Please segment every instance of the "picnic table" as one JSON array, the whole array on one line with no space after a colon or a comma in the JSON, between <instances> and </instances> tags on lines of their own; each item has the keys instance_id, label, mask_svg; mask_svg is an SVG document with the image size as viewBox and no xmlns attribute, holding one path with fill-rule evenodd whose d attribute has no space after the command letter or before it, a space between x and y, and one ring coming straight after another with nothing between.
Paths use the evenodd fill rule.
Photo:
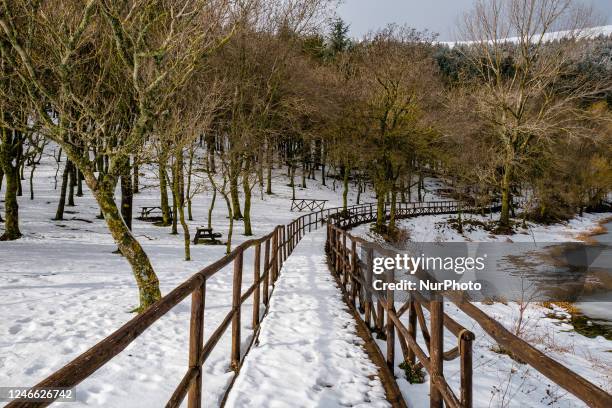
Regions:
<instances>
[{"instance_id":1,"label":"picnic table","mask_svg":"<svg viewBox=\"0 0 612 408\"><path fill-rule=\"evenodd\" d=\"M159 221L163 219L163 212L161 206L141 206L141 212L140 219L144 221ZM170 216L170 220L173 217L172 210L173 209L169 208Z\"/></svg>"},{"instance_id":2,"label":"picnic table","mask_svg":"<svg viewBox=\"0 0 612 408\"><path fill-rule=\"evenodd\" d=\"M193 240L194 245L198 244L200 240L205 240L211 243L216 244L221 242L217 239L223 235L222 234L213 232L213 228L203 227L197 227L195 236Z\"/></svg>"}]
</instances>

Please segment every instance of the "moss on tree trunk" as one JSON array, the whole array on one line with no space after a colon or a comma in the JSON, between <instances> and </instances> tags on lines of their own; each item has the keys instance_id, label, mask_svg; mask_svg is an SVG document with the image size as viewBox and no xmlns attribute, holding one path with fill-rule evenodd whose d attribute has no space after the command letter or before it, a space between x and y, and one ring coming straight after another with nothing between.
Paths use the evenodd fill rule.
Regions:
<instances>
[{"instance_id":1,"label":"moss on tree trunk","mask_svg":"<svg viewBox=\"0 0 612 408\"><path fill-rule=\"evenodd\" d=\"M9 165L4 168L4 171L6 180L5 203L5 231L0 237L0 241L4 241L15 240L21 237L21 233L19 227L19 210L17 198L17 194L19 185L19 172L18 168Z\"/></svg>"},{"instance_id":2,"label":"moss on tree trunk","mask_svg":"<svg viewBox=\"0 0 612 408\"><path fill-rule=\"evenodd\" d=\"M165 157L161 157L158 164L159 166L160 195L160 205L162 212L162 224L166 226L171 224L171 220L169 202L168 198L167 185L167 160Z\"/></svg>"},{"instance_id":3,"label":"moss on tree trunk","mask_svg":"<svg viewBox=\"0 0 612 408\"><path fill-rule=\"evenodd\" d=\"M92 191L99 205L110 232L118 246L120 252L129 262L139 290L139 307L136 309L140 312L145 310L155 302L161 298L158 279L146 253L140 244L134 237L124 221L116 204L113 195L114 187L113 183L98 182L92 174L86 175L86 182Z\"/></svg>"}]
</instances>

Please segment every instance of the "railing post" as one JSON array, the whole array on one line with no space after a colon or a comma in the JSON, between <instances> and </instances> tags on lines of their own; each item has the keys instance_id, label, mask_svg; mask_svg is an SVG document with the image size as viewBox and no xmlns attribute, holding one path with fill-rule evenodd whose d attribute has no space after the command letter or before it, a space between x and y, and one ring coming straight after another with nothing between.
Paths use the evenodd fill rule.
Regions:
<instances>
[{"instance_id":1,"label":"railing post","mask_svg":"<svg viewBox=\"0 0 612 408\"><path fill-rule=\"evenodd\" d=\"M260 306L260 289L261 255L261 243L259 243L255 246L254 261L254 286L255 286L253 302L253 322L252 324L253 330L256 330L259 324Z\"/></svg>"},{"instance_id":2,"label":"railing post","mask_svg":"<svg viewBox=\"0 0 612 408\"><path fill-rule=\"evenodd\" d=\"M386 332L387 364L392 373L394 373L395 347L395 329L393 320L390 317L390 313L394 313L394 293L392 289L387 289L386 296L387 311ZM388 283L394 282L395 269L391 269L387 271Z\"/></svg>"},{"instance_id":3,"label":"railing post","mask_svg":"<svg viewBox=\"0 0 612 408\"><path fill-rule=\"evenodd\" d=\"M343 282L345 287L346 287L348 280L349 275L348 270L347 255L346 240L346 236L347 234L345 230L342 230L342 236L341 251L342 271L343 277L344 275Z\"/></svg>"},{"instance_id":4,"label":"railing post","mask_svg":"<svg viewBox=\"0 0 612 408\"><path fill-rule=\"evenodd\" d=\"M442 396L437 386L439 378L443 377L443 304L442 299L435 299L430 302L430 364L431 368L430 377L430 408L442 408L443 404Z\"/></svg>"},{"instance_id":5,"label":"railing post","mask_svg":"<svg viewBox=\"0 0 612 408\"><path fill-rule=\"evenodd\" d=\"M460 394L462 408L472 408L473 400L473 387L472 380L473 376L472 359L472 345L475 338L474 334L472 332L465 330L460 333L459 344L460 355L461 385L461 396Z\"/></svg>"},{"instance_id":6,"label":"railing post","mask_svg":"<svg viewBox=\"0 0 612 408\"><path fill-rule=\"evenodd\" d=\"M263 291L262 296L263 294L263 300L264 304L267 308L269 304L269 293L268 295L269 287L270 275L272 272L272 265L270 265L270 237L265 241L264 258L264 274Z\"/></svg>"},{"instance_id":7,"label":"railing post","mask_svg":"<svg viewBox=\"0 0 612 408\"><path fill-rule=\"evenodd\" d=\"M308 219L309 223L308 221L309 232L313 231L312 230L312 221L311 219L312 213L309 213L308 215ZM316 216L316 213L315 214Z\"/></svg>"},{"instance_id":8,"label":"railing post","mask_svg":"<svg viewBox=\"0 0 612 408\"><path fill-rule=\"evenodd\" d=\"M203 345L204 312L205 306L205 297L206 279L202 283L192 294L190 326L189 349L189 365L190 369L195 368L198 372L189 389L188 396L188 408L200 408L202 399L202 368L199 364L200 355L202 351Z\"/></svg>"},{"instance_id":9,"label":"railing post","mask_svg":"<svg viewBox=\"0 0 612 408\"><path fill-rule=\"evenodd\" d=\"M367 267L365 273L365 282L364 286L365 296L365 322L368 328L371 328L372 300L372 294L373 260L373 249L370 247L368 247L367 252Z\"/></svg>"},{"instance_id":10,"label":"railing post","mask_svg":"<svg viewBox=\"0 0 612 408\"><path fill-rule=\"evenodd\" d=\"M232 327L231 361L231 369L238 372L240 364L241 328L241 291L242 279L243 257L243 251L239 252L234 260L233 281L232 312L233 310Z\"/></svg>"},{"instance_id":11,"label":"railing post","mask_svg":"<svg viewBox=\"0 0 612 408\"><path fill-rule=\"evenodd\" d=\"M408 333L411 338L416 341L417 325L417 317L416 313L415 302L413 294L410 294L409 306L408 315ZM409 347L408 354L408 360L410 364L414 365L416 362L415 354L412 348Z\"/></svg>"},{"instance_id":12,"label":"railing post","mask_svg":"<svg viewBox=\"0 0 612 408\"><path fill-rule=\"evenodd\" d=\"M335 236L334 238L335 244L335 249L336 253L335 262L335 267L336 273L340 278L341 274L340 263L341 259L340 244L340 240L338 236L340 234L339 230L335 229L334 228L334 232Z\"/></svg>"},{"instance_id":13,"label":"railing post","mask_svg":"<svg viewBox=\"0 0 612 408\"><path fill-rule=\"evenodd\" d=\"M351 295L353 304L356 308L357 286L357 280L356 278L358 270L357 259L358 259L357 254L356 241L353 239L351 239L351 257L352 255L351 264L351 272L350 276L351 286Z\"/></svg>"},{"instance_id":14,"label":"railing post","mask_svg":"<svg viewBox=\"0 0 612 408\"><path fill-rule=\"evenodd\" d=\"M272 284L274 284L277 278L280 269L279 267L281 259L281 253L279 245L279 241L280 229L278 226L274 231L273 238L272 253L273 263L271 279Z\"/></svg>"},{"instance_id":15,"label":"railing post","mask_svg":"<svg viewBox=\"0 0 612 408\"><path fill-rule=\"evenodd\" d=\"M286 225L282 227L281 228L281 240L282 242L281 247L282 251L281 264L282 269L282 265L287 258L287 231L287 227Z\"/></svg>"}]
</instances>

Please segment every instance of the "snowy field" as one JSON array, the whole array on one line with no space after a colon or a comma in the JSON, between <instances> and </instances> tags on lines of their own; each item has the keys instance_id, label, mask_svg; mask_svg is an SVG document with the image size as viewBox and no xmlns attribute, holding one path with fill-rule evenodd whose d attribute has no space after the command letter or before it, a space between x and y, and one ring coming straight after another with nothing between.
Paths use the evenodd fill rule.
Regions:
<instances>
[{"instance_id":1,"label":"snowy field","mask_svg":"<svg viewBox=\"0 0 612 408\"><path fill-rule=\"evenodd\" d=\"M452 304L447 302L444 311L465 327L475 333L476 339L473 345L474 389L474 407L582 407L586 405L529 366L517 362L508 356L494 351L496 343L472 320ZM546 317L553 311L535 303L530 303L523 317L526 322L521 337L553 358L607 391L612 393L612 342L601 336L589 338L574 331L572 325L554 318ZM398 221L398 226L407 231L410 241L421 242L437 242L462 241L485 242L495 241L508 242L564 242L579 241L579 236L596 228L600 222L612 217L612 212L577 217L567 222L547 226L528 223L525 229L519 228L514 235L493 235L482 228L469 228L464 225L464 233L460 234L446 223L456 215L435 215L412 218ZM428 406L429 384L410 384L402 370L397 367L401 362L401 349L397 343L395 372L404 397L414 407ZM516 303L497 303L490 305L477 303L478 307L513 332L519 318L519 309ZM445 376L454 390L459 390L460 373L459 368L459 359L444 363ZM370 225L361 225L352 230L352 234L380 242L381 238L370 231ZM456 337L445 329L445 350L457 345ZM463 218L487 222L491 217L465 214ZM568 315L564 310L555 307L555 315ZM377 341L383 352L387 349L385 341ZM424 348L425 344L418 329L420 345Z\"/></svg>"},{"instance_id":2,"label":"snowy field","mask_svg":"<svg viewBox=\"0 0 612 408\"><path fill-rule=\"evenodd\" d=\"M35 200L30 202L28 184L25 180L23 197L19 197L21 228L24 237L15 242L0 242L0 386L32 386L110 334L135 315L130 312L138 303L138 293L128 262L114 252L116 248L103 220L97 219L99 210L86 186L83 197L76 197L76 207L66 207L65 221L53 221L59 193L54 187L56 165L52 157L47 157L37 170L34 182ZM77 387L78 402L69 406L140 407L159 406L168 399L187 369L188 335L190 302L188 298L156 323L119 355ZM134 219L133 231L150 257L160 281L162 295L167 293L203 267L224 255L226 246L192 245L192 262L184 262L182 234L172 236L170 227L159 227ZM266 235L276 225L287 223L299 215L289 211L291 192L287 178L279 172L273 181L273 195L260 198L258 187L254 188L252 218L255 236ZM232 376L229 370L229 331L204 365L205 404L215 407ZM232 277L231 265L208 281L204 332L206 339L230 310ZM327 208L341 205L341 183L336 182L337 192L332 192L332 179L327 179L329 187L320 186L320 182L308 180L308 190L296 189L296 197L328 199ZM159 206L159 190L154 179L140 177L145 186L134 198L135 218L142 206ZM193 237L196 226L205 225L212 192L208 191L195 197L193 209L194 221L189 223ZM228 221L223 200L217 195L213 227L227 237ZM242 235L242 222L234 222L233 246L251 238ZM253 249L245 253L245 271L252 271ZM247 343L252 332L244 318L243 343ZM252 274L245 272L243 287L248 287ZM242 309L246 317L251 313L251 306L247 303ZM355 193L351 191L349 201L354 204ZM61 184L62 161L58 182ZM369 199L365 193L361 200Z\"/></svg>"},{"instance_id":3,"label":"snowy field","mask_svg":"<svg viewBox=\"0 0 612 408\"><path fill-rule=\"evenodd\" d=\"M581 240L580 236L597 228L600 222L612 218L612 213L586 213L582 216L577 216L567 222L548 225L544 225L527 222L524 229L519 224L513 235L496 235L477 225L469 225L470 221L486 223L498 218L499 214L484 215L472 214L463 214L464 231L462 235L448 224L450 219L456 219L457 215L428 215L398 220L397 227L406 231L409 239L413 242L529 242L549 243L560 242L576 242ZM353 235L380 242L381 237L370 231L370 225L363 224L351 230Z\"/></svg>"},{"instance_id":4,"label":"snowy field","mask_svg":"<svg viewBox=\"0 0 612 408\"><path fill-rule=\"evenodd\" d=\"M60 188L54 189L55 163L48 157L36 172L34 201L30 201L27 181L20 202L22 240L0 244L0 386L27 386L35 384L117 329L134 315L128 312L137 305L137 291L128 263L114 252L116 248L102 220L97 219L98 207L85 187L85 197L76 197L76 207L66 207L65 221L53 221ZM286 270L274 295L271 314L263 324L259 344L248 357L229 401L230 406L270 406L276 386L285 385L278 406L385 406L379 381L369 377L374 367L366 360L351 322L340 305L330 277L321 268L323 233L308 235L287 263L293 267ZM164 405L186 370L190 303L189 298L168 313L114 359L77 387L78 402L69 406L138 407ZM530 368L491 350L494 344L474 323L451 305L446 305L446 311L477 335L474 347L475 406L574 407L583 405ZM544 316L549 310L534 306L527 310L529 341L605 389L611 390L612 343L602 338L590 339L573 332L568 324ZM134 220L134 232L151 258L164 295L201 268L224 255L225 246L192 246L192 262L184 262L182 235L170 235L170 228ZM255 236L267 234L275 225L287 223L298 215L289 211L291 192L285 173L276 172L273 196L261 196L256 186L253 197L252 219ZM204 404L216 407L233 374L229 371L229 330L204 366ZM429 216L400 221L414 240L465 240L494 239L483 231L473 231L462 236L444 226L445 216ZM231 295L231 265L208 282L205 321L205 339L229 311ZM547 227L534 226L511 239L566 240L594 227L600 216L586 215L567 224ZM327 207L341 205L341 182L334 193L330 178L327 187L308 179L309 190L296 189L297 197L328 199ZM428 405L428 384L408 385L401 370L395 369L405 396L413 408ZM144 177L141 192L134 197L135 216L141 206L160 205L155 179ZM508 327L515 325L518 311L513 305L495 304L481 308ZM194 198L192 230L205 223L212 192L207 191ZM224 203L218 195L213 227L227 236L228 223ZM318 290L299 296L290 292L303 284L314 265L319 279L307 281ZM454 389L458 389L459 374L458 361L445 364L445 373ZM443 198L436 191L443 184L427 178L427 201ZM333 304L336 312L325 315L314 311L317 301ZM242 235L242 223L235 222L234 246L250 238ZM249 319L244 319L243 343L250 341ZM251 271L253 255L251 250L245 254L245 271ZM261 376L253 374L264 363L271 369ZM294 379L301 387L291 388L288 375L297 375ZM367 237L369 227L363 225L355 230ZM454 347L454 337L446 337L446 348ZM250 284L251 273L245 273L243 288ZM242 306L244 315L249 317L251 305ZM362 202L374 201L369 194L362 194ZM256 392L268 400L250 400ZM349 192L349 203L355 203L355 191ZM328 383L343 384L341 388L324 386ZM332 335L331 326L340 328ZM347 376L353 370L353 381ZM307 395L297 393L308 389Z\"/></svg>"}]
</instances>

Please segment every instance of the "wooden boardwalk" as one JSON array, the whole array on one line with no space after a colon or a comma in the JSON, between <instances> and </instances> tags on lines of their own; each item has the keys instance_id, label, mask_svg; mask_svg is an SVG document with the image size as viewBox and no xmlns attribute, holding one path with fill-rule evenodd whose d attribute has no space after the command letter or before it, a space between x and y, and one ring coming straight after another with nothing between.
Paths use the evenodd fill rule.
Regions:
<instances>
[{"instance_id":1,"label":"wooden boardwalk","mask_svg":"<svg viewBox=\"0 0 612 408\"><path fill-rule=\"evenodd\" d=\"M274 287L284 263L305 234L326 225L326 245L330 258L332 271L340 281L351 307L357 307L365 313L364 322L370 330L382 333L388 338L386 361L392 365L395 349L394 336L398 337L406 360L422 366L432 377L430 395L431 407L472 407L472 387L471 343L474 339L472 333L461 326L444 313L443 302L430 302L414 297L395 311L392 292L384 299L371 299L364 289L369 284L363 273L366 259L360 259L358 247L368 242L350 235L347 231L351 227L376 220L376 204L354 205L345 210L341 207L322 210L303 215L287 225L277 227L264 237L244 242L227 255L208 266L174 289L143 313L135 317L116 331L32 388L72 388L84 380L122 351L148 328L185 298L191 295L190 342L188 351L189 364L182 379L176 379L177 387L165 407L178 407L187 396L188 408L200 408L202 401L202 366L225 332L231 327L231 350L228 356L228 366L237 374L249 349L241 351L241 319L251 319L254 332L252 339L256 342L261 321L266 315ZM456 293L445 293L446 299L454 303L477 323L501 346L592 407L608 408L612 406L612 396L509 332L501 325ZM229 263L233 263L233 286L232 309L207 341L203 343L203 318L206 302L206 281ZM492 211L499 207L497 202L483 208L450 201L436 202L399 204L396 218L403 218L421 215ZM458 395L448 385L444 377L443 361L461 357L462 382ZM445 352L441 340L445 328L457 336L459 346ZM35 402L16 400L8 404L7 408L48 406L53 400ZM242 316L241 306L249 298L253 299L253 316ZM417 320L427 343L426 351L415 340ZM241 287L243 273L253 273L254 283L248 288ZM254 256L254 270L243 271L244 256ZM428 308L431 318L428 326L421 309ZM399 319L408 313L408 327ZM389 217L389 206L384 213Z\"/></svg>"}]
</instances>

